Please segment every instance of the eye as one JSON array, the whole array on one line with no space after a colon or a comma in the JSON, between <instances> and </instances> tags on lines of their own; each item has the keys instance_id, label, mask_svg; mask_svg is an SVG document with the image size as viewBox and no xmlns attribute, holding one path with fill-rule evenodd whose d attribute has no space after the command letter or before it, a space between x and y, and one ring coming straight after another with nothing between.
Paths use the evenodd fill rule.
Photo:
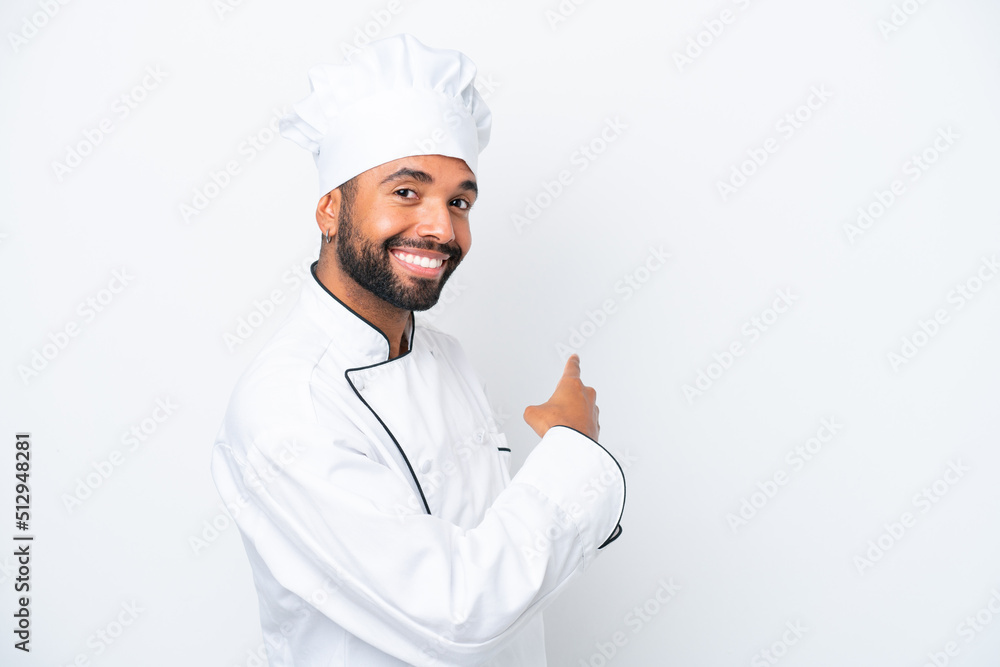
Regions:
<instances>
[{"instance_id":1,"label":"eye","mask_svg":"<svg viewBox=\"0 0 1000 667\"><path fill-rule=\"evenodd\" d=\"M416 194L414 190L407 188L402 188L395 191L394 190L394 194L409 193L415 196ZM413 198L408 196L404 194L400 196L402 196L405 198Z\"/></svg>"},{"instance_id":2,"label":"eye","mask_svg":"<svg viewBox=\"0 0 1000 667\"><path fill-rule=\"evenodd\" d=\"M454 205L457 203L459 208L463 210L467 210L471 209L472 205L467 199L461 198L457 198L452 200L451 204Z\"/></svg>"}]
</instances>

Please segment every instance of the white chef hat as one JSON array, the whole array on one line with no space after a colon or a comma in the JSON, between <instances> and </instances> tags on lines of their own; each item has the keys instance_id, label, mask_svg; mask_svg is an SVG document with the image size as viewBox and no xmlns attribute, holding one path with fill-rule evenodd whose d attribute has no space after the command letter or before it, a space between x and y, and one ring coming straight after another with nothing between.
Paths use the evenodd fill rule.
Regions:
<instances>
[{"instance_id":1,"label":"white chef hat","mask_svg":"<svg viewBox=\"0 0 1000 667\"><path fill-rule=\"evenodd\" d=\"M476 65L464 54L456 50L429 48L410 34L398 34L371 43L346 64L320 64L308 70L311 94L293 106L293 111L280 119L279 128L282 135L313 153L319 175L320 197L362 172L395 159L415 155L438 154L463 159L475 175L479 153L490 141L491 113L475 87Z\"/></svg>"}]
</instances>

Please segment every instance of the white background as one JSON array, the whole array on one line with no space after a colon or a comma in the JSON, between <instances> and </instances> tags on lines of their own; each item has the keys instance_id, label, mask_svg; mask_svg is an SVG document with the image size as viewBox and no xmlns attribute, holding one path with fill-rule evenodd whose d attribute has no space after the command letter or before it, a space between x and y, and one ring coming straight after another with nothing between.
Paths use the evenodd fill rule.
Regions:
<instances>
[{"instance_id":1,"label":"white background","mask_svg":"<svg viewBox=\"0 0 1000 667\"><path fill-rule=\"evenodd\" d=\"M209 452L236 379L290 308L298 292L296 273L318 254L315 171L307 153L267 129L273 118L308 93L307 68L323 60L338 62L357 35L410 32L429 45L460 49L475 59L494 120L492 140L481 157L472 250L433 322L462 340L503 419L518 464L538 439L520 419L524 406L547 399L563 366L558 344L580 343L584 381L598 389L603 442L628 464L624 534L546 614L551 665L763 665L765 648L787 666L948 664L969 667L1000 665L1000 575L999 390L1000 279L988 267L1000 254L1000 41L1000 6L986 0L872 1L609 2L558 3L401 0L395 15L382 2L174 2L76 1L42 10L37 0L7 0L0 11L0 263L3 365L0 383L4 541L13 536L14 433L32 433L32 653L22 654L4 630L3 665L252 666L261 644L254 588L236 528L222 510L209 474ZM10 627L15 602L12 547L0 549L0 626ZM787 455L816 435L824 418L842 425L799 469ZM123 604L142 609L109 646L96 633L116 631ZM645 267L652 246L671 255L655 272ZM545 189L564 169L572 180L553 199ZM211 179L232 160L240 169L220 188ZM598 138L609 119L625 125L609 144ZM159 400L177 405L162 423L151 421ZM781 289L793 299L784 313L768 312ZM145 422L148 434L134 447L122 435ZM234 345L241 319L261 324ZM880 215L854 230L860 206ZM734 168L751 174L725 196ZM88 140L104 118L112 125L99 142ZM88 313L87 298L104 299L101 312ZM661 586L672 581L679 589L667 603ZM65 171L69 152L88 153ZM275 308L258 305L279 291Z\"/></svg>"}]
</instances>

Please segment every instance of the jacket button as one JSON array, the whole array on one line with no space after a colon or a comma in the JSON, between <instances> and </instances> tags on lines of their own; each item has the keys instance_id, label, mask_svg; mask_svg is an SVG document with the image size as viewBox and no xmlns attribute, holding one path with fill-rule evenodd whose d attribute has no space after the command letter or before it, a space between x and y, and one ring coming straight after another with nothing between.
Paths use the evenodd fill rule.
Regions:
<instances>
[{"instance_id":1,"label":"jacket button","mask_svg":"<svg viewBox=\"0 0 1000 667\"><path fill-rule=\"evenodd\" d=\"M358 378L355 382L356 389L359 391L363 391L365 387L365 383L363 378Z\"/></svg>"},{"instance_id":2,"label":"jacket button","mask_svg":"<svg viewBox=\"0 0 1000 667\"><path fill-rule=\"evenodd\" d=\"M482 443L484 440L485 431L481 429L480 429L475 432L474 437L477 443Z\"/></svg>"},{"instance_id":3,"label":"jacket button","mask_svg":"<svg viewBox=\"0 0 1000 667\"><path fill-rule=\"evenodd\" d=\"M424 474L428 473L430 469L432 464L430 459L425 459L419 463L419 471Z\"/></svg>"}]
</instances>

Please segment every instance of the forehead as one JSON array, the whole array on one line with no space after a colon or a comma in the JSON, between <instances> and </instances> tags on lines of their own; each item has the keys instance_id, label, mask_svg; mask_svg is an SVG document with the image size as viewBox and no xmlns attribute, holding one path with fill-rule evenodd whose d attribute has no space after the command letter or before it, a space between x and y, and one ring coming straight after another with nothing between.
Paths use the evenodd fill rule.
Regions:
<instances>
[{"instance_id":1,"label":"forehead","mask_svg":"<svg viewBox=\"0 0 1000 667\"><path fill-rule=\"evenodd\" d=\"M382 164L363 173L363 179L366 183L376 185L398 173L405 170L409 172L422 172L430 176L435 184L439 183L448 186L455 186L467 181L475 182L475 176L463 159L440 155L420 155L401 158ZM423 178L417 178L413 180L427 180Z\"/></svg>"}]
</instances>

